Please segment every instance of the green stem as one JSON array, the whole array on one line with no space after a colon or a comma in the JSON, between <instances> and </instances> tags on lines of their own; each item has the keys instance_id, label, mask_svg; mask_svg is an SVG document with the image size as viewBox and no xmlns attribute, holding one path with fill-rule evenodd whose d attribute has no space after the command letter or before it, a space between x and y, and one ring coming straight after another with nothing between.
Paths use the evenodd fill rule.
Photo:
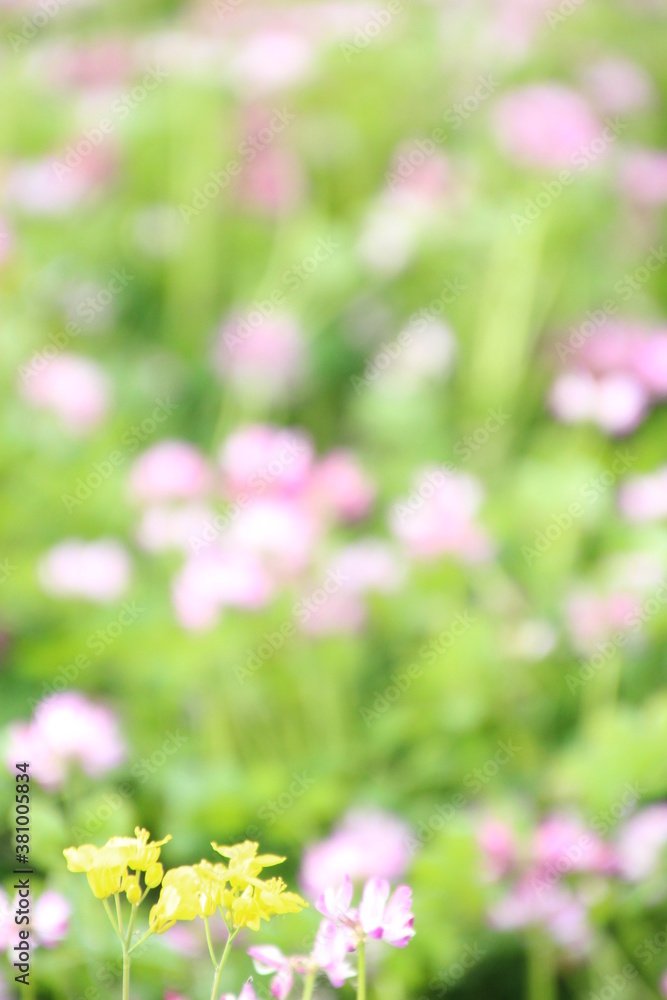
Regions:
<instances>
[{"instance_id":1,"label":"green stem","mask_svg":"<svg viewBox=\"0 0 667 1000\"><path fill-rule=\"evenodd\" d=\"M124 944L123 951L123 968L122 991L122 1000L129 1000L130 972L130 956L128 948Z\"/></svg>"},{"instance_id":2,"label":"green stem","mask_svg":"<svg viewBox=\"0 0 667 1000\"><path fill-rule=\"evenodd\" d=\"M104 898L102 901L112 926L121 943L123 942L120 932L115 920L107 898Z\"/></svg>"},{"instance_id":3,"label":"green stem","mask_svg":"<svg viewBox=\"0 0 667 1000\"><path fill-rule=\"evenodd\" d=\"M238 931L238 929L229 935L220 961L216 966L211 995L211 1000L216 1000L219 990L219 986L222 973L225 964L233 941Z\"/></svg>"},{"instance_id":4,"label":"green stem","mask_svg":"<svg viewBox=\"0 0 667 1000\"><path fill-rule=\"evenodd\" d=\"M304 981L304 985L302 997L302 1000L311 1000L315 981L316 971L315 969L306 975Z\"/></svg>"},{"instance_id":5,"label":"green stem","mask_svg":"<svg viewBox=\"0 0 667 1000\"><path fill-rule=\"evenodd\" d=\"M527 996L528 1000L555 1000L557 992L552 945L541 932L535 932L528 938L528 955Z\"/></svg>"},{"instance_id":6,"label":"green stem","mask_svg":"<svg viewBox=\"0 0 667 1000\"><path fill-rule=\"evenodd\" d=\"M129 955L148 939L153 932L153 928L149 927L145 934L133 945L127 949Z\"/></svg>"},{"instance_id":7,"label":"green stem","mask_svg":"<svg viewBox=\"0 0 667 1000\"><path fill-rule=\"evenodd\" d=\"M119 933L122 940L124 936L124 931L123 924L121 907L119 894L117 892L115 895L116 912L117 914Z\"/></svg>"},{"instance_id":8,"label":"green stem","mask_svg":"<svg viewBox=\"0 0 667 1000\"><path fill-rule=\"evenodd\" d=\"M362 939L358 945L358 966L357 989L357 1000L365 1000L366 994L366 974L365 951L365 943Z\"/></svg>"},{"instance_id":9,"label":"green stem","mask_svg":"<svg viewBox=\"0 0 667 1000\"><path fill-rule=\"evenodd\" d=\"M214 950L211 938L209 922L209 917L204 917L206 936L207 943L209 952L214 968L217 969L218 963Z\"/></svg>"},{"instance_id":10,"label":"green stem","mask_svg":"<svg viewBox=\"0 0 667 1000\"><path fill-rule=\"evenodd\" d=\"M125 947L129 950L131 942L134 924L136 915L138 908L138 904L132 906L131 913L128 925L128 929L127 934L125 940Z\"/></svg>"}]
</instances>

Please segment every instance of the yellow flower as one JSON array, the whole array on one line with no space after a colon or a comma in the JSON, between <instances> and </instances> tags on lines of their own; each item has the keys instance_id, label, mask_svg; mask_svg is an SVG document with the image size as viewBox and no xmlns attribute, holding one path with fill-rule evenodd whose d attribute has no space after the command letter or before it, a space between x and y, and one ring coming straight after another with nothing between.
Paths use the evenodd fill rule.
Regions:
<instances>
[{"instance_id":1,"label":"yellow flower","mask_svg":"<svg viewBox=\"0 0 667 1000\"><path fill-rule=\"evenodd\" d=\"M303 908L308 906L307 902L300 897L297 893L286 891L287 887L284 881L280 878L271 878L257 890L261 907L266 915L265 919L269 919L273 915L277 915L289 913L298 913Z\"/></svg>"},{"instance_id":2,"label":"yellow flower","mask_svg":"<svg viewBox=\"0 0 667 1000\"><path fill-rule=\"evenodd\" d=\"M156 862L148 867L145 872L145 883L148 888L156 888L162 881L164 873L163 865L159 862Z\"/></svg>"},{"instance_id":3,"label":"yellow flower","mask_svg":"<svg viewBox=\"0 0 667 1000\"><path fill-rule=\"evenodd\" d=\"M285 861L284 857L269 854L257 856L258 842L245 841L239 844L231 846L220 846L213 842L212 846L215 851L229 860L228 871L228 879L232 886L244 890L250 884L258 884L258 878L263 868L279 864Z\"/></svg>"},{"instance_id":4,"label":"yellow flower","mask_svg":"<svg viewBox=\"0 0 667 1000\"><path fill-rule=\"evenodd\" d=\"M217 907L209 882L202 878L194 866L184 866L170 870L165 874L159 899L150 911L149 924L154 931L161 933L168 929L178 920L192 920L199 916L204 917L213 915Z\"/></svg>"},{"instance_id":5,"label":"yellow flower","mask_svg":"<svg viewBox=\"0 0 667 1000\"><path fill-rule=\"evenodd\" d=\"M69 848L64 851L68 869L73 872L85 872L94 895L98 898L103 899L120 891L129 868L142 871L157 863L162 845L172 838L168 836L161 841L149 843L149 835L147 831L136 827L135 838L121 837L113 837L101 848L88 844L75 848Z\"/></svg>"}]
</instances>

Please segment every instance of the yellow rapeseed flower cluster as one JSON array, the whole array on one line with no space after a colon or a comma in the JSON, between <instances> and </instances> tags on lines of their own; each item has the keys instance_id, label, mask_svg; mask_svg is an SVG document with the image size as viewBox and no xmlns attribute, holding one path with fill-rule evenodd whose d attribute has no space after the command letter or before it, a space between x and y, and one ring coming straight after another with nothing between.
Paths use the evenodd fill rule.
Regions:
<instances>
[{"instance_id":1,"label":"yellow rapeseed flower cluster","mask_svg":"<svg viewBox=\"0 0 667 1000\"><path fill-rule=\"evenodd\" d=\"M298 912L308 904L297 894L288 891L283 879L273 877L265 881L259 878L263 869L283 862L285 858L273 855L257 855L258 843L249 841L229 847L212 844L214 850L228 861L228 865L202 860L199 864L172 869L164 876L160 898L151 911L149 920L151 928L158 933L165 931L177 921L212 916L219 907L230 930L245 927L258 930L262 919L268 920L275 915Z\"/></svg>"},{"instance_id":2,"label":"yellow rapeseed flower cluster","mask_svg":"<svg viewBox=\"0 0 667 1000\"><path fill-rule=\"evenodd\" d=\"M163 868L159 860L161 847L170 840L170 835L160 841L149 842L149 831L136 827L134 838L124 837L113 837L101 848L88 844L75 848L69 848L64 851L69 872L85 872L92 891L97 898L103 899L120 892L125 892L130 903L134 905L140 901L142 892L137 873L142 871L147 889L157 887L162 880Z\"/></svg>"}]
</instances>

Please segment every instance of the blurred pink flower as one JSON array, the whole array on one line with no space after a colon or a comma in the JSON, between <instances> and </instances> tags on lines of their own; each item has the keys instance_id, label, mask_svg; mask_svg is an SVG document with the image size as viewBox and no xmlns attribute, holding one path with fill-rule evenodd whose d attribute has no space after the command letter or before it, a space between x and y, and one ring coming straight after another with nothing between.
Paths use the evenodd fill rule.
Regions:
<instances>
[{"instance_id":1,"label":"blurred pink flower","mask_svg":"<svg viewBox=\"0 0 667 1000\"><path fill-rule=\"evenodd\" d=\"M571 872L590 872L610 874L617 870L617 859L614 851L591 830L575 818L562 815L552 815L544 819L538 826L535 832L533 842L533 861L539 872L558 876Z\"/></svg>"},{"instance_id":2,"label":"blurred pink flower","mask_svg":"<svg viewBox=\"0 0 667 1000\"><path fill-rule=\"evenodd\" d=\"M525 86L509 93L499 99L494 110L494 127L499 144L507 155L521 166L555 170L572 166L574 156L588 147L601 133L601 127L583 97L564 86L552 82Z\"/></svg>"},{"instance_id":3,"label":"blurred pink flower","mask_svg":"<svg viewBox=\"0 0 667 1000\"><path fill-rule=\"evenodd\" d=\"M486 819L477 830L477 841L484 856L485 876L491 881L496 881L508 873L512 868L517 858L517 846L513 830L506 823L493 819Z\"/></svg>"},{"instance_id":4,"label":"blurred pink flower","mask_svg":"<svg viewBox=\"0 0 667 1000\"><path fill-rule=\"evenodd\" d=\"M288 579L306 569L311 561L313 551L321 536L323 527L319 516L298 496L269 495L258 498L236 510L228 531L230 542L244 551L254 553L270 572L283 579Z\"/></svg>"},{"instance_id":5,"label":"blurred pink flower","mask_svg":"<svg viewBox=\"0 0 667 1000\"><path fill-rule=\"evenodd\" d=\"M584 72L584 82L590 96L599 111L605 114L627 114L643 110L650 105L654 97L654 89L650 78L643 68L637 63L621 57L606 57L591 63Z\"/></svg>"},{"instance_id":6,"label":"blurred pink flower","mask_svg":"<svg viewBox=\"0 0 667 1000\"><path fill-rule=\"evenodd\" d=\"M264 95L299 83L309 75L314 59L313 44L301 33L294 30L276 28L254 34L236 45L229 69L233 80L245 93Z\"/></svg>"},{"instance_id":7,"label":"blurred pink flower","mask_svg":"<svg viewBox=\"0 0 667 1000\"><path fill-rule=\"evenodd\" d=\"M149 506L143 510L136 532L138 544L146 551L155 553L171 550L196 551L196 540L202 541L208 526L214 523L215 515L213 509L199 503L189 503L172 506Z\"/></svg>"},{"instance_id":8,"label":"blurred pink flower","mask_svg":"<svg viewBox=\"0 0 667 1000\"><path fill-rule=\"evenodd\" d=\"M70 539L59 543L48 551L39 563L38 574L41 586L50 595L63 598L76 597L103 604L114 602L125 593L130 583L131 573L131 562L126 550L120 543L112 539L105 539L89 542L78 539Z\"/></svg>"},{"instance_id":9,"label":"blurred pink flower","mask_svg":"<svg viewBox=\"0 0 667 1000\"><path fill-rule=\"evenodd\" d=\"M115 715L107 706L90 701L78 692L63 692L51 696L37 705L33 718L28 722L16 722L9 727L9 745L5 757L8 767L14 767L16 761L27 760L31 765L30 772L37 781L50 791L62 786L72 765L79 765L88 776L96 777L113 769L125 758L126 750L119 732ZM53 919L56 908L45 905L44 914L45 926L49 913Z\"/></svg>"},{"instance_id":10,"label":"blurred pink flower","mask_svg":"<svg viewBox=\"0 0 667 1000\"><path fill-rule=\"evenodd\" d=\"M271 582L256 556L251 553L237 550L226 550L213 545L188 559L173 581L172 597L177 619L185 629L202 630L215 626L225 606L255 610L263 607L271 596L272 588Z\"/></svg>"},{"instance_id":11,"label":"blurred pink flower","mask_svg":"<svg viewBox=\"0 0 667 1000\"><path fill-rule=\"evenodd\" d=\"M366 808L349 811L328 838L307 848L304 854L299 878L306 892L313 895L323 892L328 886L339 884L347 874L355 881L363 881L373 877L383 877L394 880L402 876L408 867L411 857L409 842L412 831L410 826L397 816L379 809Z\"/></svg>"},{"instance_id":12,"label":"blurred pink flower","mask_svg":"<svg viewBox=\"0 0 667 1000\"><path fill-rule=\"evenodd\" d=\"M0 266L4 265L11 257L14 247L15 242L13 232L7 220L4 216L0 216Z\"/></svg>"},{"instance_id":13,"label":"blurred pink flower","mask_svg":"<svg viewBox=\"0 0 667 1000\"><path fill-rule=\"evenodd\" d=\"M29 214L51 216L67 214L80 205L87 197L109 181L115 170L115 162L110 152L101 146L80 157L80 162L68 164L67 153L39 160L19 162L13 166L7 178L5 196L8 203Z\"/></svg>"},{"instance_id":14,"label":"blurred pink flower","mask_svg":"<svg viewBox=\"0 0 667 1000\"><path fill-rule=\"evenodd\" d=\"M637 881L653 878L657 874L662 861L667 860L667 803L660 803L643 808L624 823L617 838L616 848L620 861L621 872L626 879Z\"/></svg>"},{"instance_id":15,"label":"blurred pink flower","mask_svg":"<svg viewBox=\"0 0 667 1000\"><path fill-rule=\"evenodd\" d=\"M575 956L585 954L592 945L592 931L588 920L587 909L580 897L572 890L559 882L553 883L535 882L535 876L528 874L523 880L517 881L503 899L492 907L489 916L492 927L505 931L523 929L536 925L542 925L555 942Z\"/></svg>"},{"instance_id":16,"label":"blurred pink flower","mask_svg":"<svg viewBox=\"0 0 667 1000\"><path fill-rule=\"evenodd\" d=\"M354 521L364 517L369 513L375 496L375 490L371 481L362 469L353 453L342 448L330 452L318 461L313 468L311 480L311 491L318 507L345 521Z\"/></svg>"},{"instance_id":17,"label":"blurred pink flower","mask_svg":"<svg viewBox=\"0 0 667 1000\"><path fill-rule=\"evenodd\" d=\"M365 883L358 909L350 907L354 888L350 879L347 875L338 889L328 888L318 896L315 905L317 910L348 933L348 949L355 947L359 940L371 939L381 939L396 947L405 947L415 934L413 925L414 919L411 911L412 893L407 885L399 885L391 895L389 880L382 878L371 878Z\"/></svg>"},{"instance_id":18,"label":"blurred pink flower","mask_svg":"<svg viewBox=\"0 0 667 1000\"><path fill-rule=\"evenodd\" d=\"M620 166L619 183L622 192L639 205L650 207L657 207L667 202L667 151L642 148L630 151L625 154Z\"/></svg>"},{"instance_id":19,"label":"blurred pink flower","mask_svg":"<svg viewBox=\"0 0 667 1000\"><path fill-rule=\"evenodd\" d=\"M631 521L642 522L657 520L667 517L667 466L663 466L653 473L629 478L621 485L619 493L619 506L623 514Z\"/></svg>"},{"instance_id":20,"label":"blurred pink flower","mask_svg":"<svg viewBox=\"0 0 667 1000\"><path fill-rule=\"evenodd\" d=\"M331 921L323 919L318 930L311 955L301 955L285 956L280 949L272 945L254 946L248 949L248 953L253 960L257 972L262 975L271 974L270 994L278 1000L286 1000L293 986L294 974L311 975L321 970L325 972L332 986L339 989L347 979L354 975L356 970L345 960L348 952L347 938L344 932Z\"/></svg>"},{"instance_id":21,"label":"blurred pink flower","mask_svg":"<svg viewBox=\"0 0 667 1000\"><path fill-rule=\"evenodd\" d=\"M220 376L244 394L261 400L276 401L284 398L302 383L306 367L306 353L303 332L294 318L286 315L268 317L257 307L243 315L233 316L223 324L218 334L215 349L215 363Z\"/></svg>"},{"instance_id":22,"label":"blurred pink flower","mask_svg":"<svg viewBox=\"0 0 667 1000\"><path fill-rule=\"evenodd\" d=\"M276 495L295 495L303 492L309 483L313 458L313 446L307 434L299 430L258 424L246 426L232 433L227 439L221 450L220 457L225 492L232 498L242 494L249 496L259 496L267 492Z\"/></svg>"},{"instance_id":23,"label":"blurred pink flower","mask_svg":"<svg viewBox=\"0 0 667 1000\"><path fill-rule=\"evenodd\" d=\"M394 505L390 514L390 525L393 532L414 558L428 560L447 554L461 559L465 562L480 562L491 557L493 550L491 541L485 530L477 524L475 519L483 500L483 490L478 480L468 474L432 469L421 473L410 496Z\"/></svg>"},{"instance_id":24,"label":"blurred pink flower","mask_svg":"<svg viewBox=\"0 0 667 1000\"><path fill-rule=\"evenodd\" d=\"M567 600L565 610L565 620L574 645L581 652L590 652L596 644L605 640L614 632L627 630L630 626L632 616L639 608L641 603L639 595L628 591L615 590L608 593L598 593L592 590L582 588L574 591Z\"/></svg>"},{"instance_id":25,"label":"blurred pink flower","mask_svg":"<svg viewBox=\"0 0 667 1000\"><path fill-rule=\"evenodd\" d=\"M399 588L405 577L405 566L392 547L380 539L367 537L343 547L332 560L331 566L332 572L338 573L345 582L345 589L357 593L363 593L367 591L392 592Z\"/></svg>"},{"instance_id":26,"label":"blurred pink flower","mask_svg":"<svg viewBox=\"0 0 667 1000\"><path fill-rule=\"evenodd\" d=\"M649 392L656 397L662 397L667 395L667 331L664 327L645 338L638 344L632 360L635 373Z\"/></svg>"},{"instance_id":27,"label":"blurred pink flower","mask_svg":"<svg viewBox=\"0 0 667 1000\"><path fill-rule=\"evenodd\" d=\"M31 364L27 368L20 387L23 396L32 406L49 410L56 414L66 428L74 433L86 433L98 426L106 416L110 405L111 389L107 375L98 363L86 357L68 353L63 353L48 361L39 369Z\"/></svg>"},{"instance_id":28,"label":"blurred pink flower","mask_svg":"<svg viewBox=\"0 0 667 1000\"><path fill-rule=\"evenodd\" d=\"M565 423L592 422L608 433L616 435L628 434L639 426L646 414L649 400L641 382L631 374L611 374L597 378L585 371L571 371L558 376L552 388L549 401L551 410L556 418Z\"/></svg>"},{"instance_id":29,"label":"blurred pink flower","mask_svg":"<svg viewBox=\"0 0 667 1000\"><path fill-rule=\"evenodd\" d=\"M222 995L221 1000L257 1000L257 998L250 978L242 987L237 997L233 994L230 993ZM174 998L174 1000L178 1000L178 998Z\"/></svg>"},{"instance_id":30,"label":"blurred pink flower","mask_svg":"<svg viewBox=\"0 0 667 1000\"><path fill-rule=\"evenodd\" d=\"M207 461L197 448L187 442L178 440L163 440L144 451L135 461L130 472L129 491L133 499L145 503L200 497L210 488L211 478Z\"/></svg>"},{"instance_id":31,"label":"blurred pink flower","mask_svg":"<svg viewBox=\"0 0 667 1000\"><path fill-rule=\"evenodd\" d=\"M238 194L241 203L251 210L276 215L286 214L294 210L302 201L305 184L301 162L293 150L279 146L271 146L259 150L254 158L245 164L239 179Z\"/></svg>"},{"instance_id":32,"label":"blurred pink flower","mask_svg":"<svg viewBox=\"0 0 667 1000\"><path fill-rule=\"evenodd\" d=\"M57 892L51 890L47 890L39 896L34 906L32 918L32 926L39 942L44 948L53 948L67 936L71 909L69 902Z\"/></svg>"}]
</instances>

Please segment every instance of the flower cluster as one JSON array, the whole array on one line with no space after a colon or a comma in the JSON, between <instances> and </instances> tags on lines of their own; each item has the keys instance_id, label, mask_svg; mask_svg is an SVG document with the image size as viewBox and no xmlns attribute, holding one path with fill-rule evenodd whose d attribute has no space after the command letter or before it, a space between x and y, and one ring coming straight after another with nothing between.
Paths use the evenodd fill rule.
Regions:
<instances>
[{"instance_id":1,"label":"flower cluster","mask_svg":"<svg viewBox=\"0 0 667 1000\"><path fill-rule=\"evenodd\" d=\"M112 837L101 849L89 844L76 848L69 848L64 851L69 872L86 872L89 884L96 898L103 899L124 892L132 905L137 905L149 889L159 886L163 876L163 867L159 860L161 847L170 840L171 836L155 842L149 842L149 832L137 826L134 837ZM145 889L143 893L139 881L139 872L144 873Z\"/></svg>"},{"instance_id":2,"label":"flower cluster","mask_svg":"<svg viewBox=\"0 0 667 1000\"><path fill-rule=\"evenodd\" d=\"M208 918L220 908L228 928L248 927L253 930L259 929L261 920L269 920L272 916L299 912L307 903L295 893L289 892L283 879L274 877L263 882L259 877L263 869L282 863L286 858L273 855L257 855L258 846L256 842L247 841L230 847L212 844L215 851L229 861L227 865L202 860L199 864L172 869L165 875L159 900L150 912L150 927L159 934L180 920L191 920L197 917Z\"/></svg>"}]
</instances>

